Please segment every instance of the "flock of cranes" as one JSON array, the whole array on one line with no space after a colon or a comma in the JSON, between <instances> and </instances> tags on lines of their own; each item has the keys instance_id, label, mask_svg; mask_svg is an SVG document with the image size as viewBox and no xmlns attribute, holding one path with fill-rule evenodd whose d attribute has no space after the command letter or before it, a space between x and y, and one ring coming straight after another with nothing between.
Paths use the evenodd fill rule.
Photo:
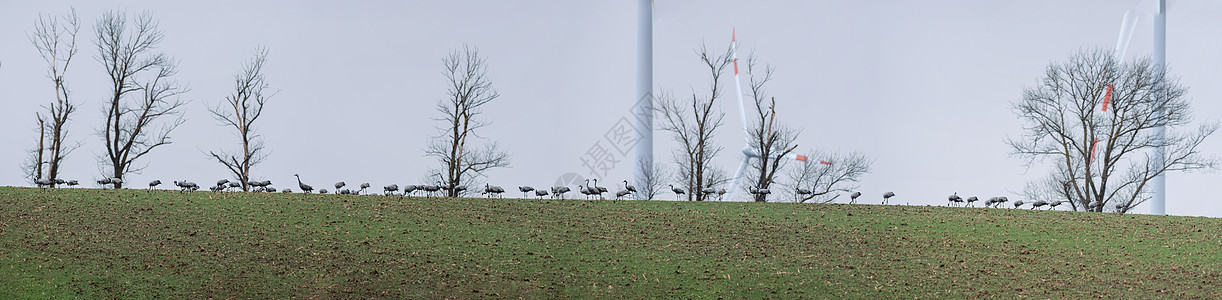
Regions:
<instances>
[{"instance_id":1,"label":"flock of cranes","mask_svg":"<svg viewBox=\"0 0 1222 300\"><path fill-rule=\"evenodd\" d=\"M421 194L426 197L433 197L439 193L454 190L459 194L467 189L463 186L452 187L439 182L434 185L408 185L401 187L395 183L383 187L383 195L394 196L414 196ZM1010 201L1004 195L983 200L983 207L999 208L1009 202L1015 209L1029 204L1031 209L1038 209L1046 207L1050 210L1069 202L1060 200L1051 201L1037 200L1029 203L1021 200ZM522 193L523 198L529 198L531 193L537 198L547 197L556 198L564 198L565 194L573 190L566 186L555 186L548 189L536 189L530 186L519 186L518 190ZM598 179L587 179L584 184L576 186L578 192L582 193L588 199L605 199L603 195L610 192L607 188L598 185ZM273 192L292 193L291 189L276 190L270 180L246 182L253 192ZM371 187L371 183L361 183L358 190L343 189L347 184L341 181L334 184L334 193L338 195L362 195ZM222 179L208 189L214 192L240 190L243 183ZM75 186L79 185L78 180L48 179L35 180L36 187L56 187L60 185ZM962 198L956 192L948 197L948 206L962 205L970 207L981 200L976 196ZM636 188L624 180L620 189L616 191L614 200L620 200L637 194ZM505 191L501 186L486 184L481 194L487 197L501 197ZM182 191L195 191L200 189L199 185L193 182L183 180L172 182ZM719 201L727 190L708 187L699 191L707 196L716 195ZM293 174L302 193L313 193L314 187L301 181L300 174ZM103 188L109 185L118 186L124 182L118 178L104 178L96 182ZM678 201L687 193L683 188L668 185ZM754 195L767 195L772 192L768 189L759 189L752 187L748 191ZM884 192L881 204L887 205L891 198L897 195L893 192ZM850 194L849 204L854 204L863 193L856 191ZM153 180L147 185L150 191L163 183L159 180ZM794 191L799 195L809 195L812 191L799 188ZM1101 206L1097 201L1087 204L1088 209L1093 210ZM1114 206L1118 211L1126 208L1123 204L1118 204ZM328 189L319 189L319 194L329 194Z\"/></svg>"}]
</instances>

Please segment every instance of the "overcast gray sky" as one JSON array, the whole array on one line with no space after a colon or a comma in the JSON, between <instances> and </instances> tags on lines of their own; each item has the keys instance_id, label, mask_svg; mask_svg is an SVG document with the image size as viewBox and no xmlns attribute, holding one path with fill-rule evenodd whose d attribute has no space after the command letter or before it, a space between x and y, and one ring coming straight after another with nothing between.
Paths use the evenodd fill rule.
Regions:
<instances>
[{"instance_id":1,"label":"overcast gray sky","mask_svg":"<svg viewBox=\"0 0 1222 300\"><path fill-rule=\"evenodd\" d=\"M431 161L423 157L423 142L436 133L433 106L445 95L441 56L464 44L477 46L489 62L489 75L502 96L488 107L487 116L494 124L479 134L501 142L513 156L512 167L487 172L488 181L511 189L517 185L550 186L565 172L590 177L580 158L624 117L628 117L634 100L636 1L77 1L24 1L5 4L0 13L0 101L0 125L7 129L0 150L0 185L27 186L19 167L36 136L33 113L54 97L44 64L27 38L39 13L64 14L74 6L82 20L80 52L66 77L81 108L70 126L71 138L84 145L66 160L62 177L92 181L100 176L97 157L105 150L94 130L103 118L101 107L108 83L92 43L93 23L105 10L151 11L167 36L159 48L180 61L179 81L189 84L187 122L173 134L173 143L146 156L147 170L128 178L138 186L152 179L210 182L227 176L227 170L204 155L205 150L236 145L238 139L205 112L231 91L232 77L260 44L270 49L265 76L277 91L258 127L272 153L254 176L272 180L280 187L295 187L294 172L318 188L336 181L411 184L420 183ZM1020 135L1021 125L1009 108L1024 87L1034 84L1048 63L1085 47L1114 47L1126 9L1141 14L1127 58L1151 54L1151 6L1135 1L655 1L654 84L682 94L704 89L707 81L692 50L704 43L723 50L736 27L741 49L755 50L762 60L778 67L770 89L784 122L803 129L799 148L865 152L876 159L874 170L861 184L864 202L877 203L886 190L897 193L892 203L943 204L947 194L1015 197L1028 180L1046 174L1040 169L1026 170L1020 159L1010 158L1003 137ZM1222 111L1222 57L1222 2L1181 0L1170 7L1167 24L1167 62L1190 90L1198 120L1215 120ZM1222 216L1222 203L1210 185L1222 181L1220 173L1186 174L1168 175L1168 214ZM715 162L732 173L743 138L732 96L719 104L728 117L716 141L727 149ZM655 134L655 159L670 162L674 143L661 131ZM632 175L628 158L602 176L615 183ZM1206 150L1222 154L1222 135L1207 140Z\"/></svg>"}]
</instances>

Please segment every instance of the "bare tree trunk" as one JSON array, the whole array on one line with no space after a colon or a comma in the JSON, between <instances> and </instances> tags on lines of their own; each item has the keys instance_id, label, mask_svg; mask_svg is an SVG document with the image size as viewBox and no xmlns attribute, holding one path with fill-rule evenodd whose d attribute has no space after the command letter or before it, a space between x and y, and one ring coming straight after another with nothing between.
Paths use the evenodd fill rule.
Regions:
<instances>
[{"instance_id":1,"label":"bare tree trunk","mask_svg":"<svg viewBox=\"0 0 1222 300\"><path fill-rule=\"evenodd\" d=\"M28 37L48 65L48 77L53 83L56 101L43 108L47 110L49 120L44 120L40 114L39 124L44 124L49 121L40 131L44 132L42 139L45 140L49 134L49 147L44 147L41 140L39 148L48 152L49 156L45 161L48 167L46 174L46 178L52 181L57 180L63 159L80 145L65 145L65 140L67 136L66 125L76 108L69 98L70 94L64 77L77 50L76 43L76 38L79 31L79 21L73 8L70 14L59 18L52 16L40 15L39 19L35 24L35 31Z\"/></svg>"},{"instance_id":2,"label":"bare tree trunk","mask_svg":"<svg viewBox=\"0 0 1222 300\"><path fill-rule=\"evenodd\" d=\"M438 179L449 197L458 197L462 189L471 185L472 173L479 173L493 168L508 167L510 158L508 153L499 149L499 144L492 142L479 146L471 145L469 137L475 135L475 131L491 123L478 117L482 116L484 106L499 97L499 93L493 88L490 80L487 76L486 60L480 56L477 48L465 47L462 51L454 50L443 60L444 72L450 84L447 90L447 98L438 103L437 110L444 115L437 120L444 122L441 133L432 140L425 149L426 154L439 160L444 170L432 170L429 177Z\"/></svg>"},{"instance_id":3,"label":"bare tree trunk","mask_svg":"<svg viewBox=\"0 0 1222 300\"><path fill-rule=\"evenodd\" d=\"M266 103L274 94L263 94L268 87L262 73L268 54L267 48L259 48L253 58L244 65L242 71L234 77L234 93L226 97L226 101L209 110L217 121L226 126L236 130L241 140L242 150L237 154L230 154L220 150L210 151L208 155L226 167L241 184L243 191L250 191L251 168L261 162L267 157L261 137L254 133L254 124L260 117Z\"/></svg>"},{"instance_id":4,"label":"bare tree trunk","mask_svg":"<svg viewBox=\"0 0 1222 300\"><path fill-rule=\"evenodd\" d=\"M153 52L164 36L158 28L158 24L147 11L138 15L133 23L128 22L126 14L108 11L95 24L95 44L99 51L97 58L103 65L112 83L111 93L106 101L106 120L99 133L103 138L106 149L102 165L112 177L122 179L129 173L142 171L143 166L134 166L134 162L156 148L171 143L169 134L184 122L180 108L186 104L178 97L189 90L170 79L176 74L177 63L167 55ZM161 117L178 117L170 122L159 122ZM121 184L115 184L115 188L122 188Z\"/></svg>"},{"instance_id":5,"label":"bare tree trunk","mask_svg":"<svg viewBox=\"0 0 1222 300\"><path fill-rule=\"evenodd\" d=\"M675 140L681 147L676 158L680 168L679 176L686 189L688 200L705 201L706 194L699 192L706 184L707 178L705 173L711 166L712 159L723 149L711 143L717 129L723 124L724 113L717 111L715 105L721 94L720 77L732 61L728 50L720 55L711 53L705 46L695 51L702 62L708 69L710 77L710 93L706 98L693 94L690 102L680 101L665 90L659 98L659 109L664 119L662 129L671 132Z\"/></svg>"}]
</instances>

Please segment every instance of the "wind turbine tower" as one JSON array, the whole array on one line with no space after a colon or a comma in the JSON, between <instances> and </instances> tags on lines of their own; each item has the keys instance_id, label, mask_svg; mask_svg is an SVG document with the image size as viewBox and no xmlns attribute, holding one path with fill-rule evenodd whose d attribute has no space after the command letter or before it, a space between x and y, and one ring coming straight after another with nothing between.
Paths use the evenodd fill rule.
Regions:
<instances>
[{"instance_id":1,"label":"wind turbine tower","mask_svg":"<svg viewBox=\"0 0 1222 300\"><path fill-rule=\"evenodd\" d=\"M1155 66L1161 74L1165 72L1166 24L1166 0L1156 0L1156 12L1154 20L1153 44L1153 57ZM1152 180L1152 197L1150 207L1150 214L1155 215L1166 215L1165 209L1166 205L1165 199L1166 193L1165 189L1166 183L1164 174L1161 173ZM1165 137L1165 127L1155 127L1153 135L1154 142L1160 146L1155 147L1153 158L1153 164L1160 166L1164 163L1165 155L1165 149L1162 144ZM1158 111L1159 116L1164 116L1166 112ZM1160 94L1155 97L1161 97Z\"/></svg>"},{"instance_id":2,"label":"wind turbine tower","mask_svg":"<svg viewBox=\"0 0 1222 300\"><path fill-rule=\"evenodd\" d=\"M637 64L636 101L635 105L637 142L635 146L634 175L637 187L648 186L644 181L647 172L651 172L653 167L652 161L653 155L653 128L652 124L653 108L652 83L652 0L638 0L638 29L637 33L638 41L637 56L638 60Z\"/></svg>"}]
</instances>

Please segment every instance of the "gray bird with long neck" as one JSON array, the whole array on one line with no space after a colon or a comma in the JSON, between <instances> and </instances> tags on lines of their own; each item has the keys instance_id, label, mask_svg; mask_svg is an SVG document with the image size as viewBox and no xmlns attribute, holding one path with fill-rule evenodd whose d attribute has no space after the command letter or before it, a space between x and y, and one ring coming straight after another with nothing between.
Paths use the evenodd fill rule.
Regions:
<instances>
[{"instance_id":1,"label":"gray bird with long neck","mask_svg":"<svg viewBox=\"0 0 1222 300\"><path fill-rule=\"evenodd\" d=\"M304 192L302 193L308 194L312 192L314 190L312 186L302 183L302 182L299 175L298 174L294 174L295 178L296 177L299 184L299 188Z\"/></svg>"},{"instance_id":2,"label":"gray bird with long neck","mask_svg":"<svg viewBox=\"0 0 1222 300\"><path fill-rule=\"evenodd\" d=\"M680 200L680 195L684 195L685 193L685 191L681 189L677 188L674 187L673 184L671 184L669 185L672 191L676 196L676 201Z\"/></svg>"}]
</instances>

